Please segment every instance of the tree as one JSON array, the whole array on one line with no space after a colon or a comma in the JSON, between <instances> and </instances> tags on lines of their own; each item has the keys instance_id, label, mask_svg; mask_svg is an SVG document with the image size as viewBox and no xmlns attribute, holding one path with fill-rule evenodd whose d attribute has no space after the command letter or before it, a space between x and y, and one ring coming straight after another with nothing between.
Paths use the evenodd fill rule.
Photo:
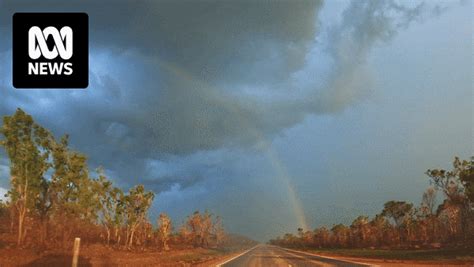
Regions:
<instances>
[{"instance_id":1,"label":"tree","mask_svg":"<svg viewBox=\"0 0 474 267\"><path fill-rule=\"evenodd\" d=\"M377 214L369 223L374 232L375 233L371 235L375 238L375 245L380 246L388 241L385 238L390 226L387 220L384 215L378 214Z\"/></svg>"},{"instance_id":2,"label":"tree","mask_svg":"<svg viewBox=\"0 0 474 267\"><path fill-rule=\"evenodd\" d=\"M329 243L330 234L329 230L325 227L319 227L321 228L316 228L314 231L314 239L317 246L322 247L326 247Z\"/></svg>"},{"instance_id":3,"label":"tree","mask_svg":"<svg viewBox=\"0 0 474 267\"><path fill-rule=\"evenodd\" d=\"M434 187L429 187L423 194L422 198L422 202L421 206L422 212L423 213L427 216L429 216L433 214L436 200L436 191Z\"/></svg>"},{"instance_id":4,"label":"tree","mask_svg":"<svg viewBox=\"0 0 474 267\"><path fill-rule=\"evenodd\" d=\"M110 244L110 240L112 231L115 231L115 238L118 243L120 240L119 236L118 236L120 228L124 222L123 215L123 192L120 188L113 187L112 182L107 179L103 174L103 170L99 169L99 178L96 182L98 187L97 191L99 195L100 212L101 216L100 216L102 225L106 228L107 244Z\"/></svg>"},{"instance_id":5,"label":"tree","mask_svg":"<svg viewBox=\"0 0 474 267\"><path fill-rule=\"evenodd\" d=\"M32 117L19 108L13 116L4 116L3 123L0 133L5 137L0 143L5 149L10 160L11 188L8 194L13 204L17 208L18 222L18 229L17 244L22 245L26 234L25 219L29 210L33 209L35 205L35 199L44 189L45 184L43 175L46 173L50 166L48 162L49 154L49 145L50 135L48 131L35 123Z\"/></svg>"},{"instance_id":6,"label":"tree","mask_svg":"<svg viewBox=\"0 0 474 267\"><path fill-rule=\"evenodd\" d=\"M49 218L52 210L53 204L51 182L45 179L42 179L39 185L39 190L38 194L35 199L34 211L40 222L40 243L45 246L45 242L48 235L48 228Z\"/></svg>"},{"instance_id":7,"label":"tree","mask_svg":"<svg viewBox=\"0 0 474 267\"><path fill-rule=\"evenodd\" d=\"M186 244L193 243L194 239L193 238L193 234L187 222L183 222L181 226L178 231L181 243Z\"/></svg>"},{"instance_id":8,"label":"tree","mask_svg":"<svg viewBox=\"0 0 474 267\"><path fill-rule=\"evenodd\" d=\"M473 158L469 161L455 157L452 164L453 168L449 171L442 169L427 170L426 173L430 178L436 188L442 190L447 199L438 207L438 217L448 226L450 235L453 237L460 236L466 237L466 235L461 235L461 233L467 233L472 215L472 211L471 207L472 201L472 186Z\"/></svg>"},{"instance_id":9,"label":"tree","mask_svg":"<svg viewBox=\"0 0 474 267\"><path fill-rule=\"evenodd\" d=\"M158 225L158 232L159 238L165 251L169 251L169 247L168 242L170 238L172 231L172 222L168 215L164 213L161 213L159 217L157 225Z\"/></svg>"},{"instance_id":10,"label":"tree","mask_svg":"<svg viewBox=\"0 0 474 267\"><path fill-rule=\"evenodd\" d=\"M154 198L153 192L146 192L143 185L138 185L131 189L130 188L128 195L124 196L127 228L127 236L126 243L129 248L133 245L134 235L137 229L140 224L145 222L147 217L148 210L150 207Z\"/></svg>"},{"instance_id":11,"label":"tree","mask_svg":"<svg viewBox=\"0 0 474 267\"><path fill-rule=\"evenodd\" d=\"M338 225L334 225L331 229L332 234L333 232L334 242L336 247L345 247L347 246L350 234L350 229L346 226L342 224L336 224Z\"/></svg>"},{"instance_id":12,"label":"tree","mask_svg":"<svg viewBox=\"0 0 474 267\"><path fill-rule=\"evenodd\" d=\"M474 235L474 228L472 224L474 217L473 197L474 169L474 156L468 161L455 157L452 170L448 171L441 169L428 170L426 174L430 177L432 185L423 194L421 206L414 209L413 204L403 201L389 201L385 203L382 212L374 217L370 222L366 216L360 216L355 219L349 228L341 224L334 225L330 233L324 226L314 230L311 245L317 247L339 247L346 246L346 241L348 247L361 247L374 246L381 247L399 245L406 247L419 248L420 245L439 247L449 242L458 245L460 240L467 246L471 245ZM308 245L306 234L302 228L298 228L298 236L288 233L282 237L269 241L273 244L290 247ZM435 212L437 190L444 192L445 199ZM345 240L348 235L350 243Z\"/></svg>"},{"instance_id":13,"label":"tree","mask_svg":"<svg viewBox=\"0 0 474 267\"><path fill-rule=\"evenodd\" d=\"M353 242L354 242L356 246L365 246L365 243L367 239L369 233L369 229L368 227L369 221L367 216L358 216L352 223L350 227L352 231L353 238L354 238Z\"/></svg>"},{"instance_id":14,"label":"tree","mask_svg":"<svg viewBox=\"0 0 474 267\"><path fill-rule=\"evenodd\" d=\"M0 218L6 215L7 213L8 215L8 207L7 203L6 203L2 200L0 198Z\"/></svg>"},{"instance_id":15,"label":"tree","mask_svg":"<svg viewBox=\"0 0 474 267\"><path fill-rule=\"evenodd\" d=\"M206 210L204 214L202 215L201 219L200 238L201 236L200 245L203 247L209 247L209 244L211 240L212 235L213 223L212 218L212 214L210 213Z\"/></svg>"},{"instance_id":16,"label":"tree","mask_svg":"<svg viewBox=\"0 0 474 267\"><path fill-rule=\"evenodd\" d=\"M201 220L202 222L200 211L196 211L192 214L194 215L189 216L187 221L186 224L187 226L190 230L190 238L195 246L199 246L200 245L201 237Z\"/></svg>"},{"instance_id":17,"label":"tree","mask_svg":"<svg viewBox=\"0 0 474 267\"><path fill-rule=\"evenodd\" d=\"M399 239L401 243L404 241L404 230L402 227L402 225L410 221L410 215L413 210L413 203L408 203L404 201L389 201L384 204L384 208L382 212L382 215L393 219L398 230L399 235ZM405 230L409 230L407 227ZM404 225L407 226L409 225Z\"/></svg>"},{"instance_id":18,"label":"tree","mask_svg":"<svg viewBox=\"0 0 474 267\"><path fill-rule=\"evenodd\" d=\"M213 227L213 230L215 238L216 246L219 246L223 241L225 237L225 231L223 225L222 220L220 216L217 216Z\"/></svg>"},{"instance_id":19,"label":"tree","mask_svg":"<svg viewBox=\"0 0 474 267\"><path fill-rule=\"evenodd\" d=\"M453 162L453 168L450 172L443 169L429 169L424 173L429 176L432 182L436 188L442 190L445 195L449 201L458 203L463 201L463 188L462 184L460 180L460 175L466 173L469 166L469 163L466 161L462 161L456 156Z\"/></svg>"},{"instance_id":20,"label":"tree","mask_svg":"<svg viewBox=\"0 0 474 267\"><path fill-rule=\"evenodd\" d=\"M459 177L463 185L465 190L465 194L472 206L473 203L474 205L474 157L471 157L470 161L466 161L466 160L462 161L461 166L462 164L462 169L460 172Z\"/></svg>"},{"instance_id":21,"label":"tree","mask_svg":"<svg viewBox=\"0 0 474 267\"><path fill-rule=\"evenodd\" d=\"M51 182L54 215L57 225L56 229L62 236L63 245L67 244L72 236L78 229L75 225L84 223L92 225L96 222L100 207L99 200L99 187L96 181L92 180L89 175L89 169L87 163L87 156L81 153L75 151L71 151L68 146L68 136L66 135L59 140L61 141L52 143L52 160L53 170Z\"/></svg>"},{"instance_id":22,"label":"tree","mask_svg":"<svg viewBox=\"0 0 474 267\"><path fill-rule=\"evenodd\" d=\"M400 227L406 218L406 217L411 211L413 207L413 204L405 202L406 201L389 201L384 204L384 208L382 212L382 215L386 216L393 219L397 227Z\"/></svg>"},{"instance_id":23,"label":"tree","mask_svg":"<svg viewBox=\"0 0 474 267\"><path fill-rule=\"evenodd\" d=\"M202 215L199 211L194 211L193 215L189 216L186 222L186 227L189 231L188 235L194 245L195 246L208 247L213 237L213 230L214 226L212 218L212 214L206 210Z\"/></svg>"},{"instance_id":24,"label":"tree","mask_svg":"<svg viewBox=\"0 0 474 267\"><path fill-rule=\"evenodd\" d=\"M94 219L93 210L97 209L97 203L89 203L92 201L97 200L93 190L88 168L87 163L87 157L83 154L74 151L70 151L68 147L68 136L64 136L59 143L55 143L53 147L53 162L54 172L52 176L52 185L54 188L54 199L56 206L56 213L63 216L70 215L75 215L82 218Z\"/></svg>"}]
</instances>

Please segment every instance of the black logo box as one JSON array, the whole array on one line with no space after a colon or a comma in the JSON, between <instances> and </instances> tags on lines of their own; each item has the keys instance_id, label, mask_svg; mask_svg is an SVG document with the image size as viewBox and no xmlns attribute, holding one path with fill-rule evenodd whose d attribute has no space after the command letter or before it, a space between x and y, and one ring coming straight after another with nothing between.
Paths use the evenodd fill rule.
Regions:
<instances>
[{"instance_id":1,"label":"black logo box","mask_svg":"<svg viewBox=\"0 0 474 267\"><path fill-rule=\"evenodd\" d=\"M16 88L87 88L89 83L89 52L88 15L85 13L15 13L13 16L13 34L12 38L13 44L13 53L12 57L13 63L13 86ZM28 36L29 29L35 25L42 30L51 25L59 30L65 26L69 26L73 32L73 55L69 60L65 61L59 57L49 60L41 56L38 60L33 60L29 57L28 50ZM73 73L70 75L28 75L28 62L69 62L73 64ZM50 36L47 41L49 43Z\"/></svg>"}]
</instances>

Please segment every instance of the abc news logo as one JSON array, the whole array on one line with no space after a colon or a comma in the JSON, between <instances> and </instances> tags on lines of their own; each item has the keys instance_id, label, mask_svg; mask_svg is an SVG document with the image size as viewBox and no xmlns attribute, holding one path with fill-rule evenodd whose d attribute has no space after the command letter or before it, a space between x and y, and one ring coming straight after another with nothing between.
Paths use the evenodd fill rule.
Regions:
<instances>
[{"instance_id":1,"label":"abc news logo","mask_svg":"<svg viewBox=\"0 0 474 267\"><path fill-rule=\"evenodd\" d=\"M53 27L48 27L43 30L36 26L30 28L28 36L28 47L29 57L34 60L38 59L42 56L47 59L51 60L55 59L59 56L64 60L69 60L73 54L72 43L73 33L71 27L64 27L59 31ZM28 74L31 75L72 75L73 71L72 67L72 63L68 62L67 63L61 62L28 62ZM51 50L49 49L46 40L51 35L54 41L54 46Z\"/></svg>"},{"instance_id":2,"label":"abc news logo","mask_svg":"<svg viewBox=\"0 0 474 267\"><path fill-rule=\"evenodd\" d=\"M13 85L17 88L86 88L88 85L88 16L84 13L16 13L13 17Z\"/></svg>"}]
</instances>

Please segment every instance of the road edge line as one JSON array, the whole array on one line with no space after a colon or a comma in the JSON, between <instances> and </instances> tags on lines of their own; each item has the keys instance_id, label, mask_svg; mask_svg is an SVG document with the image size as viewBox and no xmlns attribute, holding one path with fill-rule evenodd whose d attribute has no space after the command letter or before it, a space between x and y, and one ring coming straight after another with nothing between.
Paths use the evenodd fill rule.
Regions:
<instances>
[{"instance_id":1,"label":"road edge line","mask_svg":"<svg viewBox=\"0 0 474 267\"><path fill-rule=\"evenodd\" d=\"M281 248L288 251L296 252L319 257L324 258L335 260L343 261L351 263L359 264L363 265L377 267L381 267L378 265L367 263L350 260L344 259L340 259L333 257L320 255L318 254L308 252L295 250L286 248L280 247Z\"/></svg>"},{"instance_id":2,"label":"road edge line","mask_svg":"<svg viewBox=\"0 0 474 267\"><path fill-rule=\"evenodd\" d=\"M231 258L221 263L215 265L216 267L220 267L225 264L231 261L244 255L257 247L261 245L262 244L258 244L251 248Z\"/></svg>"}]
</instances>

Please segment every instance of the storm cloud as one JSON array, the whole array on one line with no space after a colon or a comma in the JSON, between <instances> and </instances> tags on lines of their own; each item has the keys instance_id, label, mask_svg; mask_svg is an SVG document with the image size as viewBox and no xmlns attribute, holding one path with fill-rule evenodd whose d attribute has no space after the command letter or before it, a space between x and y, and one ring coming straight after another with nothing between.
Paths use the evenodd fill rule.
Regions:
<instances>
[{"instance_id":1,"label":"storm cloud","mask_svg":"<svg viewBox=\"0 0 474 267\"><path fill-rule=\"evenodd\" d=\"M370 81L364 67L366 55L377 41L385 40L419 16L420 8L404 8L391 1L353 2L344 13L342 22L330 30L326 39L318 37L319 29L318 13L322 6L321 1L258 1L254 2L210 1L195 2L147 1L133 2L125 1L100 3L83 1L70 3L52 1L39 3L32 1L6 1L2 6L4 20L14 11L53 9L87 11L90 17L92 51L108 51L105 68L120 68L121 72L114 76L97 74L93 77L91 89L100 93L93 93L96 102L104 102L103 105L90 104L90 94L80 93L48 94L52 97L77 96L66 100L75 101L68 108L72 114L81 114L79 119L81 128L86 127L130 152L176 154L187 154L202 150L210 150L229 145L254 145L263 136L269 138L298 123L308 114L333 112L343 109L370 89ZM327 54L327 65L332 65L324 77L312 70L308 54L318 48L318 41ZM302 85L297 75L314 77L311 83Z\"/></svg>"}]
</instances>

